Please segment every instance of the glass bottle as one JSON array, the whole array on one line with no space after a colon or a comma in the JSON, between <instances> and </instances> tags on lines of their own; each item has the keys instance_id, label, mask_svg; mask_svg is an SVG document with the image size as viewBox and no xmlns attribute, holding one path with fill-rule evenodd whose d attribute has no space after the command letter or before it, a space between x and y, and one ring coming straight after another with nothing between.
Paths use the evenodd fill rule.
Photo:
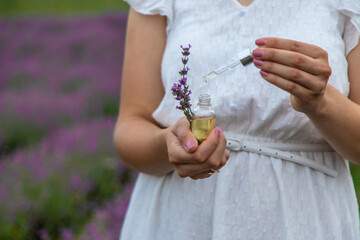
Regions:
<instances>
[{"instance_id":1,"label":"glass bottle","mask_svg":"<svg viewBox=\"0 0 360 240\"><path fill-rule=\"evenodd\" d=\"M212 109L211 104L211 96L207 94L201 94L198 98L198 102L197 106L194 110L194 117L192 118L191 125L191 130L194 135L200 143L204 141L212 130L215 128L216 119L216 115L214 110Z\"/></svg>"}]
</instances>

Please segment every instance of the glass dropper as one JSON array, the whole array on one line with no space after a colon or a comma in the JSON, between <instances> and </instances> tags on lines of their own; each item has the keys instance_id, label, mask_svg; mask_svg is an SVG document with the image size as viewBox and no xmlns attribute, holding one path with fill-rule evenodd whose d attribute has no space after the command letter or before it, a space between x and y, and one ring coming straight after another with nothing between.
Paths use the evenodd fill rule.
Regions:
<instances>
[{"instance_id":1,"label":"glass dropper","mask_svg":"<svg viewBox=\"0 0 360 240\"><path fill-rule=\"evenodd\" d=\"M242 66L246 66L251 63L252 63L253 60L251 54L250 49L247 48L239 53L237 57L230 62L229 64L225 65L222 66L214 70L203 76L203 83L205 84L211 79L241 64Z\"/></svg>"}]
</instances>

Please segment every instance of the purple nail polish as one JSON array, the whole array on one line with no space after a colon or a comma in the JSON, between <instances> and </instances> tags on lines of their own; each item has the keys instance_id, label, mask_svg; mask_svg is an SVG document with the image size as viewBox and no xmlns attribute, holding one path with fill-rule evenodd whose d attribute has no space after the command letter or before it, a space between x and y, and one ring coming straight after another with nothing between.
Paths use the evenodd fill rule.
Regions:
<instances>
[{"instance_id":1,"label":"purple nail polish","mask_svg":"<svg viewBox=\"0 0 360 240\"><path fill-rule=\"evenodd\" d=\"M264 53L263 52L263 51L259 49L255 49L254 51L253 49L252 55L255 57L262 57Z\"/></svg>"},{"instance_id":2,"label":"purple nail polish","mask_svg":"<svg viewBox=\"0 0 360 240\"><path fill-rule=\"evenodd\" d=\"M186 147L187 151L190 151L195 145L196 144L192 141L188 141L190 142L187 142Z\"/></svg>"},{"instance_id":3,"label":"purple nail polish","mask_svg":"<svg viewBox=\"0 0 360 240\"><path fill-rule=\"evenodd\" d=\"M260 39L262 38L258 39L255 41L255 44L259 46L263 46L266 45L267 41L264 39Z\"/></svg>"},{"instance_id":4,"label":"purple nail polish","mask_svg":"<svg viewBox=\"0 0 360 240\"><path fill-rule=\"evenodd\" d=\"M263 65L263 61L262 60L254 59L253 58L253 63L257 66L262 66Z\"/></svg>"},{"instance_id":5,"label":"purple nail polish","mask_svg":"<svg viewBox=\"0 0 360 240\"><path fill-rule=\"evenodd\" d=\"M269 73L265 71L261 70L260 72L261 76L265 77L268 76Z\"/></svg>"}]
</instances>

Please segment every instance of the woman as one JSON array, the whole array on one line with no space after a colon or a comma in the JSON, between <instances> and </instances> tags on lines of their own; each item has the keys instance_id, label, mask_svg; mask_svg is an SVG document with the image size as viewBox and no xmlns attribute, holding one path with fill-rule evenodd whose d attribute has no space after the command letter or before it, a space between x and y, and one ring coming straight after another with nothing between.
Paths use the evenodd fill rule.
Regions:
<instances>
[{"instance_id":1,"label":"woman","mask_svg":"<svg viewBox=\"0 0 360 240\"><path fill-rule=\"evenodd\" d=\"M114 136L115 145L122 159L128 166L141 172L136 184L120 239L344 239L359 239L358 207L347 160L360 164L360 49L359 40L360 18L360 2L348 0L315 1L305 0L246 1L240 0L213 1L169 0L128 0L132 8L129 17L122 87L120 112ZM204 74L231 61L238 51L248 47L253 49L254 66L235 68L222 76L210 81L206 90L211 96L217 116L217 126L203 143L198 144L181 112L175 109L176 102L171 94L171 85L179 79L177 74L181 66L179 45L188 43L193 46L188 64L190 68L188 80L195 99L201 92L201 79Z\"/></svg>"}]
</instances>

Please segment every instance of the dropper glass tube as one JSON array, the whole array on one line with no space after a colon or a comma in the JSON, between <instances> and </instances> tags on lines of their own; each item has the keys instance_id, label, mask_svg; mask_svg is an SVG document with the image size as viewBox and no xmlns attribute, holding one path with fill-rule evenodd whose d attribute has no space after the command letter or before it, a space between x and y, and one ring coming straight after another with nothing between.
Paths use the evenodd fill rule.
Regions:
<instances>
[{"instance_id":1,"label":"dropper glass tube","mask_svg":"<svg viewBox=\"0 0 360 240\"><path fill-rule=\"evenodd\" d=\"M214 78L219 75L239 65L244 67L248 65L253 62L253 61L249 47L239 53L238 57L236 57L233 61L214 70L203 76L203 83L206 84L210 79Z\"/></svg>"}]
</instances>

